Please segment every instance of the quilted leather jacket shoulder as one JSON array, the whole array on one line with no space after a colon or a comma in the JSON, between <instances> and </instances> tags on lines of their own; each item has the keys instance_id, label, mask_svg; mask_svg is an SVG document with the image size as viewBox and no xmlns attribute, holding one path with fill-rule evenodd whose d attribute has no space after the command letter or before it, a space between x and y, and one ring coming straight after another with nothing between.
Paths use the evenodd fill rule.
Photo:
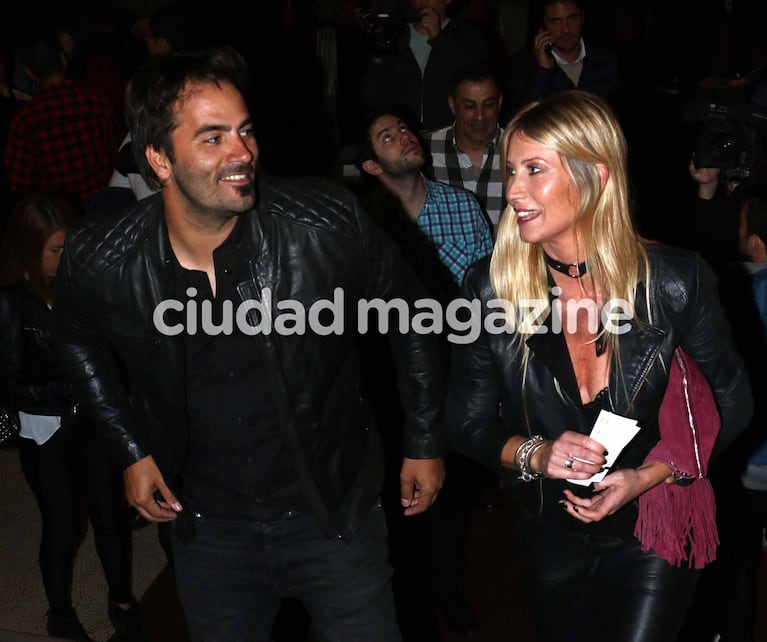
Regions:
<instances>
[{"instance_id":1,"label":"quilted leather jacket shoulder","mask_svg":"<svg viewBox=\"0 0 767 642\"><path fill-rule=\"evenodd\" d=\"M55 289L55 307L68 360L79 375L79 387L124 467L151 453L170 484L183 468L187 442L183 338L162 335L151 321L159 303L178 294L174 284L174 261L165 226L161 194L114 215L88 218L68 238ZM347 299L397 296L411 301L424 295L419 282L400 259L391 242L361 210L352 192L325 179L285 179L263 176L259 182L259 205L241 216L251 258L237 267L236 288L242 299L259 299L268 287L275 302L291 298L308 307L318 299L331 300L339 287ZM356 339L351 331L328 339L309 332L299 336L263 335L271 394L289 443L294 447L303 486L325 529L349 534L379 494L383 468L371 415L362 392ZM444 453L443 400L437 341L432 337L410 334L393 337L395 356L411 382L403 394L410 418L405 428L405 456L419 458L440 456ZM347 322L354 323L355 306L346 306ZM337 463L328 471L329 460Z\"/></svg>"}]
</instances>

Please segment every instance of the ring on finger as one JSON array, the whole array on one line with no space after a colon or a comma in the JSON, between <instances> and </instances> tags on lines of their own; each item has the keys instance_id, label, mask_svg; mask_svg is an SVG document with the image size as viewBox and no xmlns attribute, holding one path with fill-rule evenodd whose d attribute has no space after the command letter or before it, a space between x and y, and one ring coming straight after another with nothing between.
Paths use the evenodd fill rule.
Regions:
<instances>
[{"instance_id":1,"label":"ring on finger","mask_svg":"<svg viewBox=\"0 0 767 642\"><path fill-rule=\"evenodd\" d=\"M569 457L565 460L564 465L564 467L569 470L573 469L574 460L570 457Z\"/></svg>"}]
</instances>

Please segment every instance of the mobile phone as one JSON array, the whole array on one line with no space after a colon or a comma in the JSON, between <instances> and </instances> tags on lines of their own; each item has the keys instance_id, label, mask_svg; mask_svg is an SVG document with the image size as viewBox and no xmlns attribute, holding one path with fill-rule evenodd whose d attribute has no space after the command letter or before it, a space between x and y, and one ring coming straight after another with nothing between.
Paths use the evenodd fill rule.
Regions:
<instances>
[{"instance_id":1,"label":"mobile phone","mask_svg":"<svg viewBox=\"0 0 767 642\"><path fill-rule=\"evenodd\" d=\"M547 56L553 57L553 52L552 54L553 47L552 43L548 43L544 49Z\"/></svg>"}]
</instances>

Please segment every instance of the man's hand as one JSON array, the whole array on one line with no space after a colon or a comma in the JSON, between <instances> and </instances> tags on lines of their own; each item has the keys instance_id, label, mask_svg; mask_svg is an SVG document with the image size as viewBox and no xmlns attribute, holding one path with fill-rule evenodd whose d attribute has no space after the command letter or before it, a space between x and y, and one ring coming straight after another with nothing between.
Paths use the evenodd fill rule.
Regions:
<instances>
[{"instance_id":1,"label":"man's hand","mask_svg":"<svg viewBox=\"0 0 767 642\"><path fill-rule=\"evenodd\" d=\"M421 17L420 22L416 24L427 34L429 41L433 41L441 32L443 17L434 8L424 8L421 13Z\"/></svg>"},{"instance_id":2,"label":"man's hand","mask_svg":"<svg viewBox=\"0 0 767 642\"><path fill-rule=\"evenodd\" d=\"M689 172L691 177L698 185L698 197L704 200L712 200L718 188L720 173L720 168L697 168L692 159L689 164Z\"/></svg>"},{"instance_id":3,"label":"man's hand","mask_svg":"<svg viewBox=\"0 0 767 642\"><path fill-rule=\"evenodd\" d=\"M404 515L409 516L424 512L433 504L444 482L445 476L445 467L443 458L419 459L404 458L400 476L401 488L401 504L405 508Z\"/></svg>"},{"instance_id":4,"label":"man's hand","mask_svg":"<svg viewBox=\"0 0 767 642\"><path fill-rule=\"evenodd\" d=\"M552 44L552 37L550 31L541 29L539 30L534 39L533 47L536 63L539 67L547 69L552 69L555 63L553 57L547 52L546 47Z\"/></svg>"},{"instance_id":5,"label":"man's hand","mask_svg":"<svg viewBox=\"0 0 767 642\"><path fill-rule=\"evenodd\" d=\"M167 486L152 456L147 456L125 469L123 474L127 501L141 516L150 521L157 522L165 522L174 520L183 508ZM154 499L156 491L162 496L162 500Z\"/></svg>"}]
</instances>

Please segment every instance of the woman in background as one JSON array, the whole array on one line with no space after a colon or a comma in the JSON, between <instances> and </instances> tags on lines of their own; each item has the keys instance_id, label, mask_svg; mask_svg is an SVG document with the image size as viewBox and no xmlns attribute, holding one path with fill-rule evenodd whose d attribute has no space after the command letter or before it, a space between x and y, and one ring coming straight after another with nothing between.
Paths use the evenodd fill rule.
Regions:
<instances>
[{"instance_id":1,"label":"woman in background","mask_svg":"<svg viewBox=\"0 0 767 642\"><path fill-rule=\"evenodd\" d=\"M42 518L39 562L49 609L47 616L47 633L54 638L90 640L72 606L71 587L74 561L85 531L81 512L83 491L97 551L108 582L108 615L121 642L145 642L145 637L131 589L131 542L128 516L122 497L122 484L118 470L112 467L103 444L92 433L85 418L80 415L65 374L59 367L52 331L51 291L68 227L77 220L80 210L68 199L58 195L39 193L26 196L13 208L0 250L0 390L5 404L19 414L21 428L19 450L22 471L36 499Z\"/></svg>"}]
</instances>

